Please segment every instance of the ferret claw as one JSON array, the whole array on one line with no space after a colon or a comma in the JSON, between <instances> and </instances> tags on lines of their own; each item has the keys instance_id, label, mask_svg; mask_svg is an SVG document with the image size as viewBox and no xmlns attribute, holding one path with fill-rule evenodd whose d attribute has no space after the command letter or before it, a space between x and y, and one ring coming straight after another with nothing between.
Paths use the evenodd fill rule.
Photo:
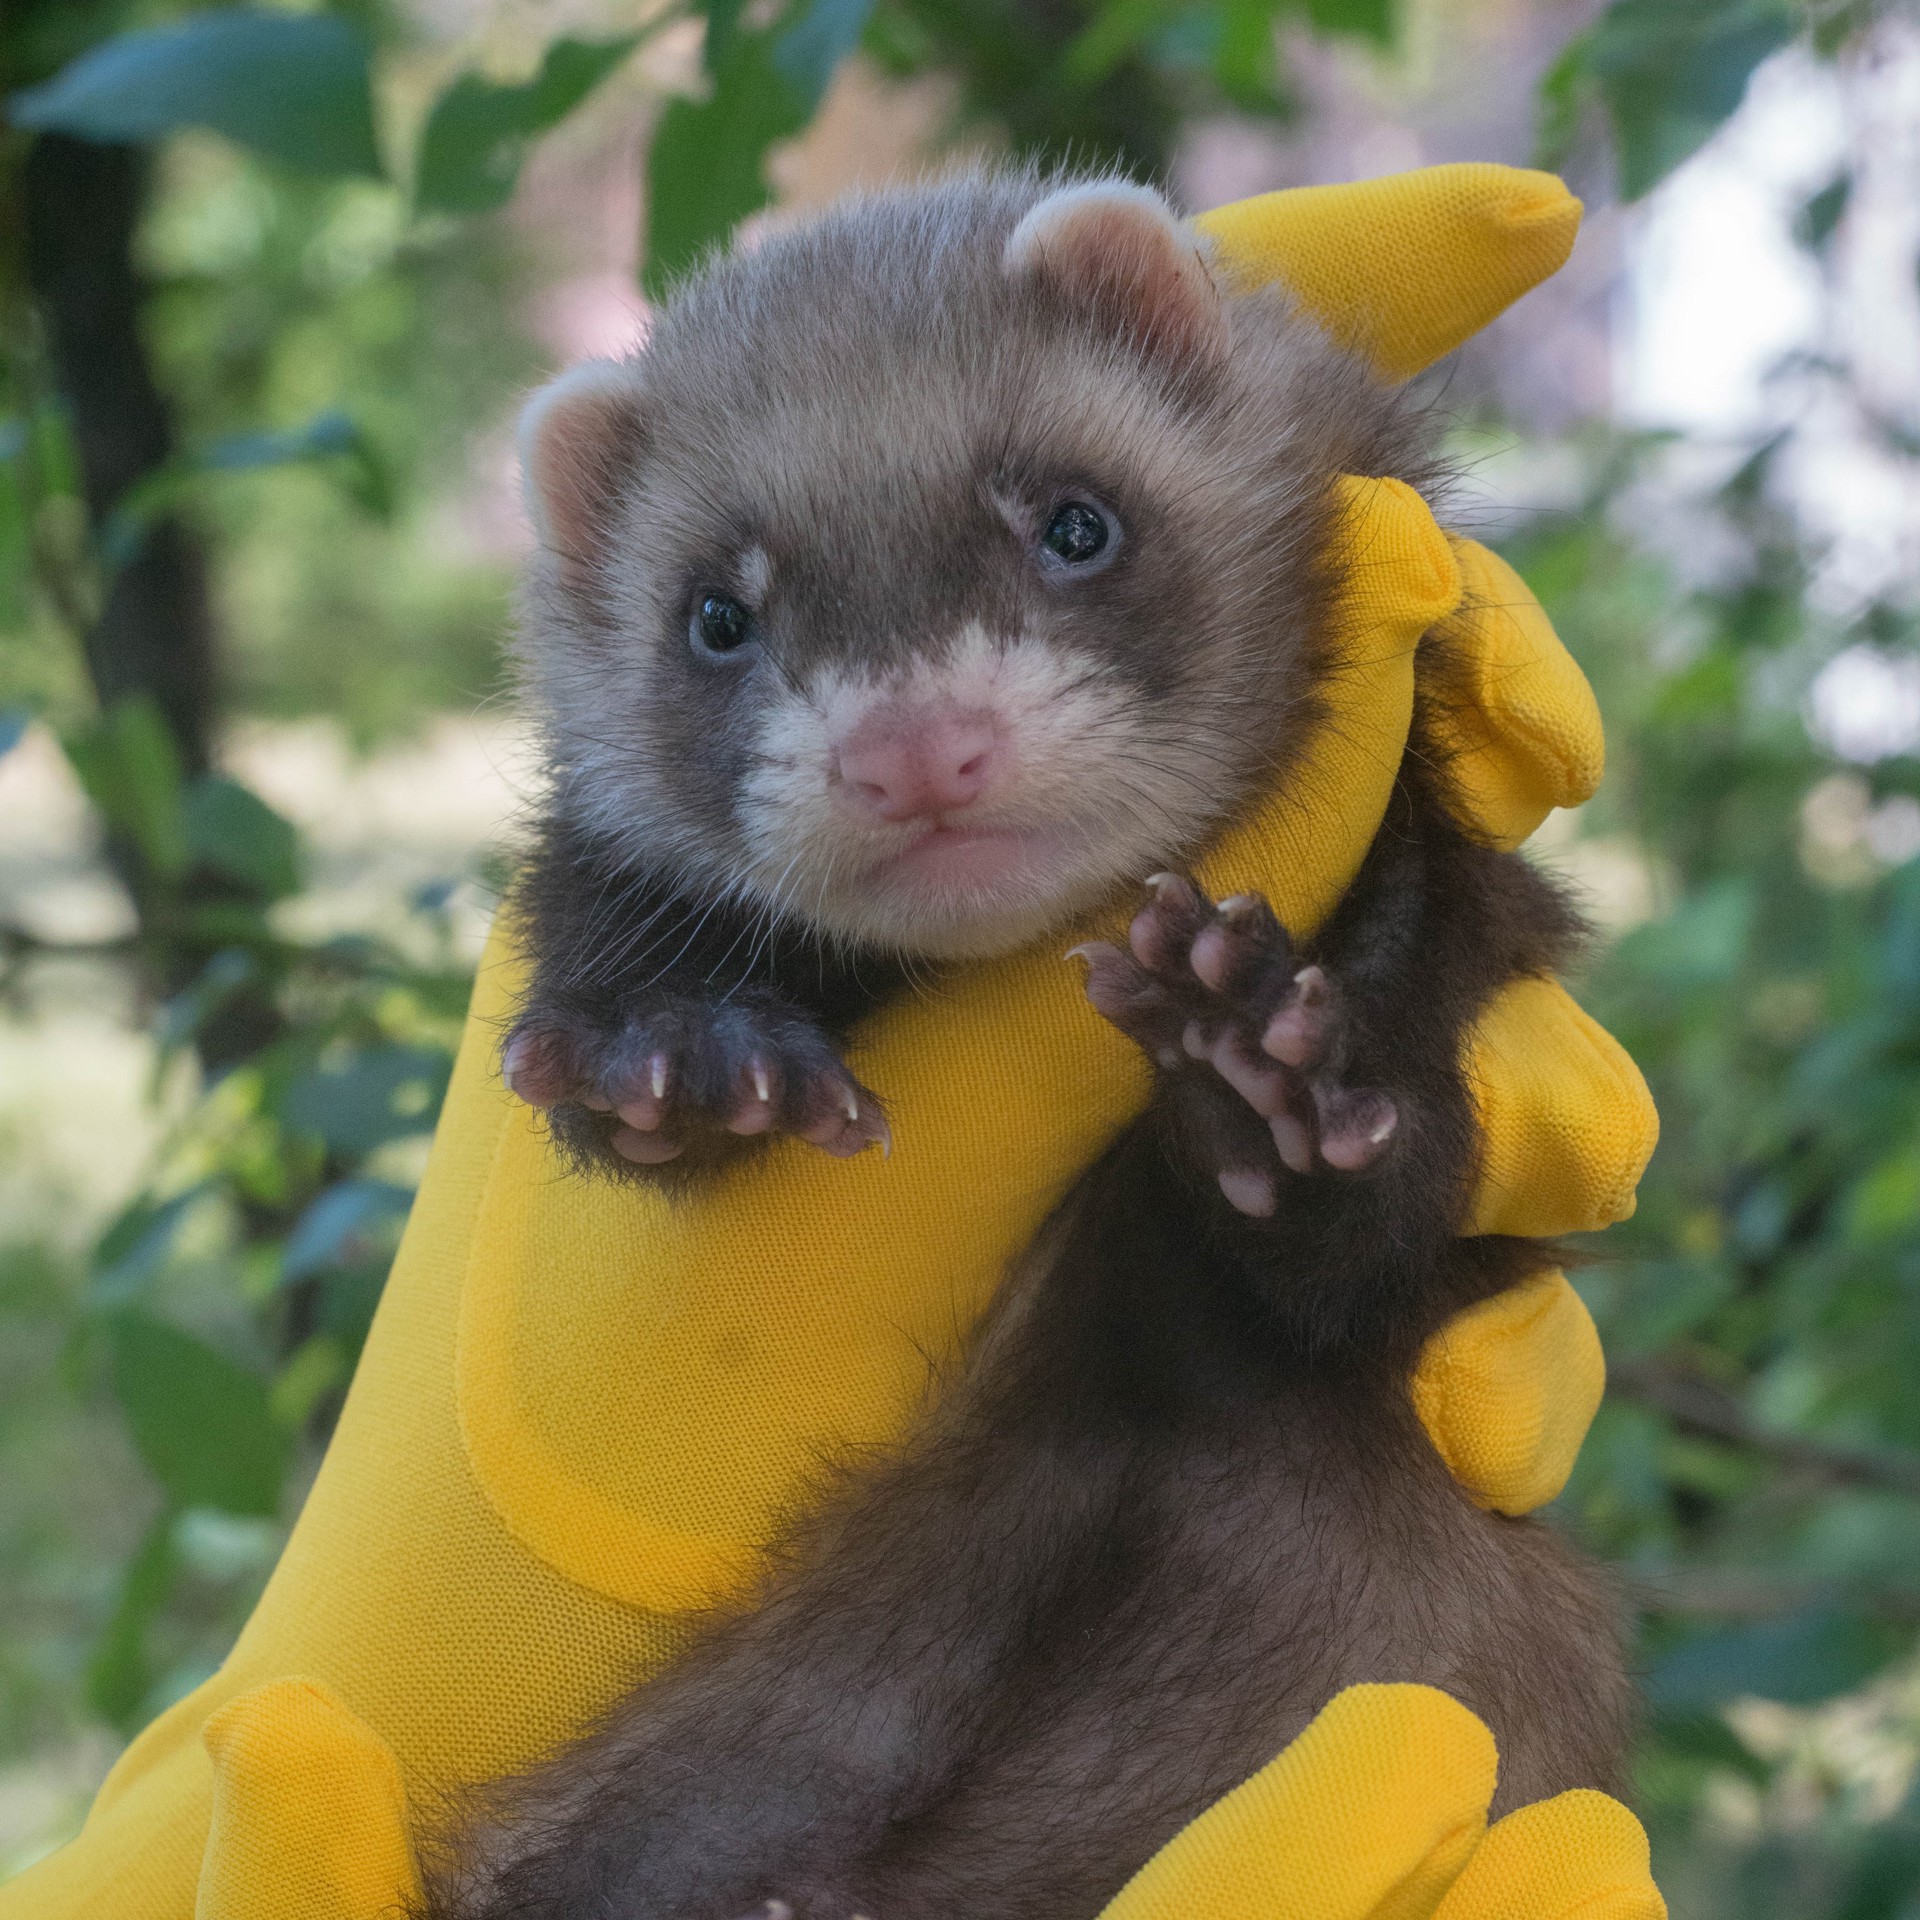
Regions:
<instances>
[{"instance_id":1,"label":"ferret claw","mask_svg":"<svg viewBox=\"0 0 1920 1920\"><path fill-rule=\"evenodd\" d=\"M693 1171L723 1163L751 1140L785 1131L842 1157L890 1140L878 1100L852 1080L828 1038L797 1019L724 1003L711 1006L679 1004L634 1011L623 1026L600 1028L557 1014L527 1013L502 1052L502 1075L518 1096L551 1111L553 1133L574 1154L610 1156L615 1164L652 1168L682 1159ZM596 1128L593 1118L604 1112L611 1119Z\"/></svg>"},{"instance_id":2,"label":"ferret claw","mask_svg":"<svg viewBox=\"0 0 1920 1920\"><path fill-rule=\"evenodd\" d=\"M1317 966L1309 966L1294 974L1291 997L1269 1021L1261 1041L1263 1050L1273 1058L1293 1067L1304 1067L1326 1045L1326 1029L1331 1016L1331 990L1326 974Z\"/></svg>"}]
</instances>

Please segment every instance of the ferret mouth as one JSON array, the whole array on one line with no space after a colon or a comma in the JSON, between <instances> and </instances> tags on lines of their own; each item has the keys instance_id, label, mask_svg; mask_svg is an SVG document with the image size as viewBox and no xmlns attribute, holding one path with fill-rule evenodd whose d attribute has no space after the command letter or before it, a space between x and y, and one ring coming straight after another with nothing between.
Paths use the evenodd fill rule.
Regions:
<instances>
[{"instance_id":1,"label":"ferret mouth","mask_svg":"<svg viewBox=\"0 0 1920 1920\"><path fill-rule=\"evenodd\" d=\"M965 820L938 820L868 872L867 885L946 905L949 910L987 910L1058 897L1072 867L1065 834L1040 826L974 826Z\"/></svg>"},{"instance_id":2,"label":"ferret mouth","mask_svg":"<svg viewBox=\"0 0 1920 1920\"><path fill-rule=\"evenodd\" d=\"M984 957L1013 949L1088 902L1090 875L1081 871L1073 831L1062 822L975 823L953 816L932 823L864 869L857 883L858 903L849 919L866 931L906 948L945 958Z\"/></svg>"},{"instance_id":3,"label":"ferret mouth","mask_svg":"<svg viewBox=\"0 0 1920 1920\"><path fill-rule=\"evenodd\" d=\"M925 829L912 842L885 861L877 877L995 890L1007 884L1042 879L1058 871L1059 849L1054 836L1032 828L978 825L942 820Z\"/></svg>"},{"instance_id":4,"label":"ferret mouth","mask_svg":"<svg viewBox=\"0 0 1920 1920\"><path fill-rule=\"evenodd\" d=\"M1066 815L980 817L952 813L894 833L877 845L840 838L807 861L786 858L781 880L791 905L822 929L841 937L943 960L982 959L1002 955L1065 925L1106 897L1131 874L1153 870L1156 860L1148 851L1115 843L1109 823ZM768 865L782 855L769 849Z\"/></svg>"}]
</instances>

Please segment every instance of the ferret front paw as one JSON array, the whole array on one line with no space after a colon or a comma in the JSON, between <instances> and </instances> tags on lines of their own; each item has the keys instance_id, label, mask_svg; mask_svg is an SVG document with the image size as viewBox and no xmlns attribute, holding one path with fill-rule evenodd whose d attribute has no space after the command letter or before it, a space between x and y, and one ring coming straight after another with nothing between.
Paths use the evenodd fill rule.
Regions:
<instances>
[{"instance_id":1,"label":"ferret front paw","mask_svg":"<svg viewBox=\"0 0 1920 1920\"><path fill-rule=\"evenodd\" d=\"M693 1169L724 1164L766 1136L788 1133L841 1158L891 1141L882 1103L852 1076L831 1039L807 1019L779 1008L735 1000L716 1003L681 995L630 1009L612 1024L545 1007L523 1013L502 1050L501 1073L511 1092L547 1113L557 1141L578 1159L604 1161L609 1152L629 1168Z\"/></svg>"},{"instance_id":2,"label":"ferret front paw","mask_svg":"<svg viewBox=\"0 0 1920 1920\"><path fill-rule=\"evenodd\" d=\"M1263 899L1245 894L1214 905L1183 877L1167 874L1149 882L1150 897L1131 925L1126 949L1099 942L1077 950L1089 963L1086 990L1094 1008L1142 1047L1188 1096L1181 1104L1205 1135L1201 1148L1214 1164L1222 1190L1236 1209L1258 1217L1272 1212L1278 1195L1273 1159L1297 1174L1360 1171L1378 1158L1395 1131L1399 1112L1386 1092L1348 1087L1343 1070L1349 1027L1337 983L1320 965L1302 965L1285 930Z\"/></svg>"}]
</instances>

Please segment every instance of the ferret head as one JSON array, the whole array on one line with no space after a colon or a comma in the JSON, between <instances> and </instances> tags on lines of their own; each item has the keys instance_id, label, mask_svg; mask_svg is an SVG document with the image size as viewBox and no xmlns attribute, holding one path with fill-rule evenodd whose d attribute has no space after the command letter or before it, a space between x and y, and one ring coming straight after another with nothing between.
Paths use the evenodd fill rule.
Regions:
<instances>
[{"instance_id":1,"label":"ferret head","mask_svg":"<svg viewBox=\"0 0 1920 1920\"><path fill-rule=\"evenodd\" d=\"M1198 847L1253 793L1280 776L1316 722L1315 690L1332 670L1324 554L1335 475L1401 470L1410 442L1402 407L1272 294L1228 291L1198 238L1150 191L1115 181L1046 182L1022 176L968 179L856 202L711 268L667 304L639 358L576 368L534 398L522 428L529 501L540 539L521 645L553 742L558 806L631 864L758 904L846 941L940 957L1009 949Z\"/></svg>"}]
</instances>

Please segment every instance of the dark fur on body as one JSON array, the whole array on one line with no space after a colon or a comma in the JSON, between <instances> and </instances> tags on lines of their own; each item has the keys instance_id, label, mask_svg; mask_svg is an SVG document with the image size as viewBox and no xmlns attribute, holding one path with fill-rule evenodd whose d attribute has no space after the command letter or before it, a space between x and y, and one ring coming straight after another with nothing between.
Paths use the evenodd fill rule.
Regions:
<instances>
[{"instance_id":1,"label":"dark fur on body","mask_svg":"<svg viewBox=\"0 0 1920 1920\"><path fill-rule=\"evenodd\" d=\"M753 1604L708 1623L683 1656L542 1769L492 1791L448 1845L427 1903L436 1920L574 1915L723 1920L779 1898L806 1920L1086 1920L1180 1827L1278 1752L1331 1696L1355 1681L1423 1680L1464 1700L1497 1734L1503 1809L1573 1786L1615 1786L1627 1695L1606 1597L1543 1527L1481 1513L1445 1471L1410 1410L1406 1380L1423 1341L1454 1312L1550 1264L1534 1242L1458 1238L1476 1165L1461 1045L1476 1013L1504 983L1557 968L1578 932L1567 907L1521 860L1470 843L1447 810L1445 762L1417 725L1384 825L1354 887L1302 952L1339 983L1345 1079L1390 1091L1401 1121L1389 1149L1361 1173L1274 1171L1279 1203L1266 1219L1230 1208L1215 1177L1262 1130L1217 1074L1193 1062L1164 1069L1152 1105L1076 1183L1010 1281L967 1362L900 1457L850 1473L778 1544ZM1192 857L1221 822L1288 766L1321 717L1315 691L1340 669L1330 641L1330 482L1341 471L1430 476L1416 417L1296 322L1272 295L1228 304L1249 365L1159 383L1173 430L1223 455L1240 513L1211 566L1198 545L1205 518L1112 459L1083 458L1172 576L1118 583L1089 645L1166 739L1185 711L1218 759L1211 785L1169 829L1168 855ZM646 858L585 803L562 692L554 821L519 897L536 972L527 1015L566 1034L587 1083L669 1032L700 1029L684 1105L713 1107L742 1044L795 1048L796 1070L904 982L902 954L775 896L720 885L692 843ZM888 325L925 329L936 260L955 256L1008 341L970 347L993 419L1000 360L1068 325L1058 312L1006 312L983 261L1042 187L1022 180L950 189L914 234L860 215L720 299L808 306L793 278L890 242ZM942 501L958 544L916 570L897 519L876 531L919 626L853 596L788 631L869 653L945 630L986 591L1018 596L959 484ZM535 609L561 607L571 647L612 645L610 567L583 554L554 562ZM603 1114L560 1100L553 1126L578 1161L620 1170ZM753 1144L693 1126L684 1179ZM643 736L646 755L692 752L684 708ZM639 476L662 442L647 438L623 487L634 515L661 514ZM846 473L835 512L817 516L823 547L850 524L843 495L885 508ZM1290 366L1292 390L1251 427L1240 415ZM892 480L911 489L948 456L943 438ZM723 765L687 804L709 810L744 768ZM969 446L965 472L1004 470L1006 448ZM745 538L782 540L763 497Z\"/></svg>"}]
</instances>

